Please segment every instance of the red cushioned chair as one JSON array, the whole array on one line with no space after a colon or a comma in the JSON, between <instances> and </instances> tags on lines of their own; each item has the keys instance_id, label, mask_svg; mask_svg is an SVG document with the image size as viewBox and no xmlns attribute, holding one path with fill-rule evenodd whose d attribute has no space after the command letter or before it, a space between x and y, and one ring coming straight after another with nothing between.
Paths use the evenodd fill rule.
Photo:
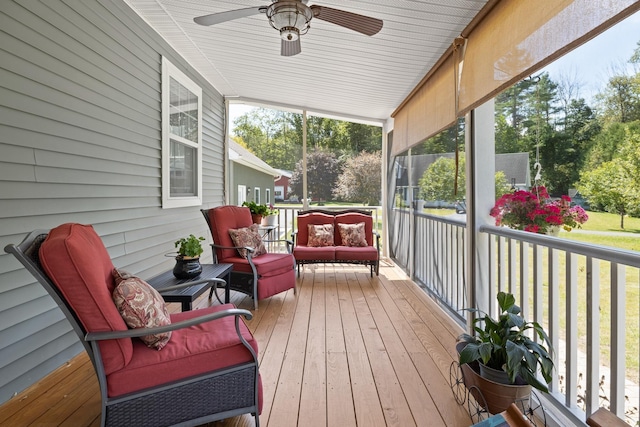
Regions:
<instances>
[{"instance_id":1,"label":"red cushioned chair","mask_svg":"<svg viewBox=\"0 0 640 427\"><path fill-rule=\"evenodd\" d=\"M282 240L287 243L287 253L269 253L254 257L252 248L246 248L248 253L247 258L242 257L238 252L239 247L235 247L228 230L249 227L253 222L249 208L229 205L208 209L201 210L210 228L213 240L212 248L215 262L233 264L230 288L248 295L254 299L254 309L258 309L258 301L293 288L295 293L296 280L295 275L295 260L291 252L292 241Z\"/></svg>"},{"instance_id":2,"label":"red cushioned chair","mask_svg":"<svg viewBox=\"0 0 640 427\"><path fill-rule=\"evenodd\" d=\"M128 329L112 299L115 282L112 273L114 266L100 238L90 225L65 224L48 231L33 231L18 245L8 245L4 251L13 254L46 289L69 320L93 363L98 378L102 401L101 426L133 426L198 425L246 413L253 414L258 425L262 396L257 357L257 344L240 316L251 319L251 313L229 304L173 314L170 325L151 328ZM148 348L137 336L173 331L170 340L162 350Z\"/></svg>"}]
</instances>

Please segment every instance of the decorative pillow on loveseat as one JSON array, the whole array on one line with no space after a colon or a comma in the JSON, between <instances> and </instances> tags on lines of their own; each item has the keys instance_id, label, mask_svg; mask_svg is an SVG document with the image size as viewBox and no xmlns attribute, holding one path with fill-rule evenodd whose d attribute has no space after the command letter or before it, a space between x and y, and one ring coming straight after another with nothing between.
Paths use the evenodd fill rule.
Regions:
<instances>
[{"instance_id":1,"label":"decorative pillow on loveseat","mask_svg":"<svg viewBox=\"0 0 640 427\"><path fill-rule=\"evenodd\" d=\"M252 257L256 257L263 254L267 253L266 249L262 241L262 238L259 233L257 224L253 224L247 228L229 229L229 234L234 244L234 246L239 247L238 252L243 258L247 258L247 250L243 247L250 247L254 249Z\"/></svg>"},{"instance_id":2,"label":"decorative pillow on loveseat","mask_svg":"<svg viewBox=\"0 0 640 427\"><path fill-rule=\"evenodd\" d=\"M125 271L114 269L113 274L116 284L112 297L117 308L127 325L132 329L162 326L171 324L170 316L163 299L159 293L145 281ZM160 350L167 344L171 336L171 331L164 333L148 335L139 338L149 347Z\"/></svg>"},{"instance_id":3,"label":"decorative pillow on loveseat","mask_svg":"<svg viewBox=\"0 0 640 427\"><path fill-rule=\"evenodd\" d=\"M343 224L339 223L338 225L341 239L344 246L355 247L364 247L368 246L366 239L365 232L365 223L363 222L353 224Z\"/></svg>"},{"instance_id":4,"label":"decorative pillow on loveseat","mask_svg":"<svg viewBox=\"0 0 640 427\"><path fill-rule=\"evenodd\" d=\"M334 246L334 229L333 224L318 224L320 225L308 224L308 247L319 247Z\"/></svg>"}]
</instances>

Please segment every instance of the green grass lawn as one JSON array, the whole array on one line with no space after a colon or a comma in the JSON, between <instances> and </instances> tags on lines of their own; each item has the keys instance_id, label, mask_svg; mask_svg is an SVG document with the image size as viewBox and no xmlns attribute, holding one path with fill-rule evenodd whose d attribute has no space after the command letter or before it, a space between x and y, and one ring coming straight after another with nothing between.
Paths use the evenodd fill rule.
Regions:
<instances>
[{"instance_id":1,"label":"green grass lawn","mask_svg":"<svg viewBox=\"0 0 640 427\"><path fill-rule=\"evenodd\" d=\"M626 216L624 219L624 229L620 228L620 216L616 214L601 212L594 212L588 211L589 220L581 228L586 231L624 232L632 234L640 234L640 218L635 218Z\"/></svg>"}]
</instances>

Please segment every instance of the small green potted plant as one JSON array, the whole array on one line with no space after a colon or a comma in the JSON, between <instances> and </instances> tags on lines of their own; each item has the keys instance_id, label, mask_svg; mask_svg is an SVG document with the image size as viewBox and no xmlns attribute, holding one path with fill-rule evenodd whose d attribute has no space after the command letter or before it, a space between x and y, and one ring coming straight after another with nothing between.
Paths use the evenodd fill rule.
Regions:
<instances>
[{"instance_id":1,"label":"small green potted plant","mask_svg":"<svg viewBox=\"0 0 640 427\"><path fill-rule=\"evenodd\" d=\"M277 216L279 211L271 204L269 204L266 213L262 218L262 220L261 224L264 226L272 226L276 225L277 221Z\"/></svg>"},{"instance_id":2,"label":"small green potted plant","mask_svg":"<svg viewBox=\"0 0 640 427\"><path fill-rule=\"evenodd\" d=\"M258 204L253 201L248 202L246 201L241 205L248 207L252 215L253 222L259 224L261 223L262 217L268 214L268 208L266 204Z\"/></svg>"},{"instance_id":3,"label":"small green potted plant","mask_svg":"<svg viewBox=\"0 0 640 427\"><path fill-rule=\"evenodd\" d=\"M481 368L485 366L505 373L509 384L514 384L518 376L528 384L544 392L548 392L548 387L537 378L538 369L547 383L551 382L551 377L554 366L551 355L552 351L550 340L541 325L536 322L528 322L522 317L520 307L515 304L515 297L511 294L499 291L497 298L501 313L498 319L493 319L487 314L474 320L474 330L477 335L462 334L458 340L466 344L460 353L460 365L479 360ZM528 337L530 332L538 336L541 342L537 342ZM480 312L475 309L466 309L475 312Z\"/></svg>"},{"instance_id":4,"label":"small green potted plant","mask_svg":"<svg viewBox=\"0 0 640 427\"><path fill-rule=\"evenodd\" d=\"M200 256L203 252L201 242L205 240L203 236L197 237L191 233L188 237L177 240L174 244L175 248L178 248L178 254L176 257L176 264L173 270L174 276L179 279L183 279L197 277L202 271L202 267L199 260Z\"/></svg>"}]
</instances>

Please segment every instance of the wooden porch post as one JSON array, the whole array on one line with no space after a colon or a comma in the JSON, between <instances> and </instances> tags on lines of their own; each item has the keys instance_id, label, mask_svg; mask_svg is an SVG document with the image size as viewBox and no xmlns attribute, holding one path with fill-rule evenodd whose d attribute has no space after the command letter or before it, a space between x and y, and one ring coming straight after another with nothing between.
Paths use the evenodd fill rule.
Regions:
<instances>
[{"instance_id":1,"label":"wooden porch post","mask_svg":"<svg viewBox=\"0 0 640 427\"><path fill-rule=\"evenodd\" d=\"M468 280L467 293L468 307L474 307L489 313L490 303L489 299L490 291L488 235L480 233L479 229L481 225L493 223L489 212L495 201L495 141L494 118L494 103L493 99L466 114L466 138L465 143L467 188L466 192L467 206L467 232L468 240L467 251L468 267L467 276ZM466 320L470 332L472 317L470 313Z\"/></svg>"}]
</instances>

